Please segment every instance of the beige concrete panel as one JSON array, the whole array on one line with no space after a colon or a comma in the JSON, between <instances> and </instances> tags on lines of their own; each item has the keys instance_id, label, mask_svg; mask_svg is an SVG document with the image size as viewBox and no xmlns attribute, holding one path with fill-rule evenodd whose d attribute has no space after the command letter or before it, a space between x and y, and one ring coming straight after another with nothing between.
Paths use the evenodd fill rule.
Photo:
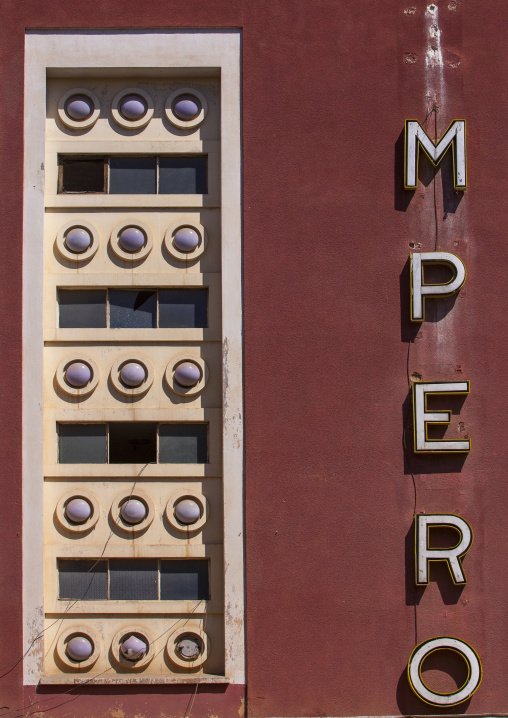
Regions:
<instances>
[{"instance_id":1,"label":"beige concrete panel","mask_svg":"<svg viewBox=\"0 0 508 718\"><path fill-rule=\"evenodd\" d=\"M122 138L128 139L133 145L141 141L172 141L181 143L190 140L218 140L220 136L220 78L200 77L175 77L163 79L147 76L134 79L128 78L109 78L93 77L76 79L72 78L48 78L47 89L47 108L46 139L48 143L78 138L82 141L105 141L109 143ZM59 98L77 86L90 90L100 99L100 116L93 128L87 131L70 129L63 124L58 117L57 109ZM137 88L148 93L154 101L154 114L147 126L138 130L130 130L122 128L114 121L111 110L112 101L117 94L127 88ZM164 110L165 103L168 97L181 88L195 89L204 95L207 105L207 111L205 119L196 129L179 130L167 120Z\"/></svg>"},{"instance_id":2,"label":"beige concrete panel","mask_svg":"<svg viewBox=\"0 0 508 718\"><path fill-rule=\"evenodd\" d=\"M218 273L221 269L221 246L220 209L163 210L127 209L123 210L113 209L109 211L82 209L48 210L45 216L45 274L79 274L96 281L94 274L119 272L122 276L135 273L181 274ZM148 225L153 234L153 249L145 260L123 261L110 251L109 241L112 230L121 220L136 223L136 219ZM208 239L206 250L200 257L191 261L178 261L169 254L164 246L164 234L171 225L178 222L183 224L194 221L205 226ZM64 258L56 248L55 241L61 227L72 221L78 223L85 221L93 225L97 230L99 238L99 247L96 254L90 259L78 262Z\"/></svg>"},{"instance_id":3,"label":"beige concrete panel","mask_svg":"<svg viewBox=\"0 0 508 718\"><path fill-rule=\"evenodd\" d=\"M45 198L45 205L47 209L93 208L97 209L134 208L148 209L187 208L193 209L208 208L219 208L221 199L215 195L195 195L191 194L173 195L127 195L87 194L62 194L58 195L48 194ZM217 157L209 155L209 166Z\"/></svg>"},{"instance_id":4,"label":"beige concrete panel","mask_svg":"<svg viewBox=\"0 0 508 718\"><path fill-rule=\"evenodd\" d=\"M94 409L102 408L107 409L131 409L150 408L167 410L175 407L192 409L199 408L220 408L222 403L222 359L220 342L192 345L177 344L109 345L46 346L44 350L44 406L48 408L67 407ZM179 356L202 358L208 369L208 379L203 390L195 396L180 396L170 390L164 377L165 369ZM127 396L119 392L114 386L110 377L111 368L116 361L122 359L128 360L130 356L142 356L153 366L154 380L147 392L139 396ZM99 382L92 392L82 397L66 393L58 384L55 377L57 368L61 361L72 358L95 361L99 370Z\"/></svg>"},{"instance_id":5,"label":"beige concrete panel","mask_svg":"<svg viewBox=\"0 0 508 718\"><path fill-rule=\"evenodd\" d=\"M141 614L166 613L222 613L224 608L223 547L219 545L193 545L143 546L131 541L129 545L108 545L79 544L72 546L64 546L50 545L46 547L44 561L45 613L83 614L96 613L114 614L133 613ZM59 600L58 595L58 575L57 558L88 559L103 558L159 558L163 559L174 558L208 558L210 562L209 576L210 580L210 600L193 601L183 600L146 600L141 601L129 600Z\"/></svg>"},{"instance_id":6,"label":"beige concrete panel","mask_svg":"<svg viewBox=\"0 0 508 718\"><path fill-rule=\"evenodd\" d=\"M106 479L111 480L134 480L138 477L161 479L168 480L178 478L186 479L199 478L217 478L222 476L222 464L73 464L54 464L45 466L44 479L58 479L72 476L81 481Z\"/></svg>"},{"instance_id":7,"label":"beige concrete panel","mask_svg":"<svg viewBox=\"0 0 508 718\"><path fill-rule=\"evenodd\" d=\"M45 480L44 485L44 526L45 546L70 547L73 551L81 544L103 546L108 540L108 547L125 546L132 547L132 539L127 532L123 531L116 526L111 517L111 507L117 495L123 492L134 497L139 490L150 497L154 505L155 513L153 524L135 535L136 546L162 546L166 548L171 545L185 546L221 544L223 531L222 482L220 478L179 480L181 479L145 480L142 475L136 482L114 481ZM179 531L173 528L165 516L166 504L176 492L190 490L206 496L209 506L209 516L203 527L197 531L192 531L192 526L186 531ZM61 525L56 516L56 507L61 498L71 492L79 497L82 490L96 497L99 508L99 518L93 527L81 533L71 532Z\"/></svg>"},{"instance_id":8,"label":"beige concrete panel","mask_svg":"<svg viewBox=\"0 0 508 718\"><path fill-rule=\"evenodd\" d=\"M118 341L131 343L169 341L185 343L199 341L221 341L221 274L147 274L130 270L123 273L118 272L91 276L81 272L47 275L44 284L44 342L76 342L83 345L88 342L99 342L112 344ZM209 295L208 328L202 329L74 329L58 329L58 311L57 288L110 288L112 287L133 288L208 287Z\"/></svg>"},{"instance_id":9,"label":"beige concrete panel","mask_svg":"<svg viewBox=\"0 0 508 718\"><path fill-rule=\"evenodd\" d=\"M157 683L165 676L179 683L184 682L186 678L195 683L198 676L200 682L205 682L207 676L224 676L224 620L222 615L200 615L196 613L191 616L174 613L167 615L142 616L131 610L130 615L89 617L46 615L45 622L45 674L41 682L63 682L76 683L81 678L85 681L97 682L94 677L106 679L109 684L116 678L119 682L152 682L155 676ZM166 646L169 635L179 627L202 630L209 636L211 649L208 659L202 666L192 671L180 669L167 659ZM96 663L88 669L81 670L72 670L59 660L56 648L59 636L75 626L89 627L98 638L100 652ZM121 630L132 631L133 627L147 631L154 637L155 647L153 660L141 670L130 669L121 667L111 657L110 648L113 637Z\"/></svg>"},{"instance_id":10,"label":"beige concrete panel","mask_svg":"<svg viewBox=\"0 0 508 718\"><path fill-rule=\"evenodd\" d=\"M45 544L44 581L45 607L49 620L58 619L55 630L66 630L70 619L82 624L91 610L108 629L108 640L124 626L117 621L143 619L149 632L168 610L196 614L201 610L222 614L227 605L226 627L222 615L204 618L220 620L217 636L213 638L212 660L203 667L207 674L224 673L224 660L233 681L243 682L242 502L241 370L240 193L239 37L230 34L183 34L151 34L148 55L144 36L87 36L86 65L97 65L92 81L80 67L84 58L76 55L75 37L64 35L31 36L27 45L27 74L31 84L41 88L44 103L28 105L25 141L29 158L25 190L31 201L25 206L25 261L37 269L26 285L25 307L35 300L44 310L44 323L23 336L28 347L44 328L44 341L60 344L45 347L45 377L39 383L44 391L44 423L30 405L24 405L24 431L37 438L43 428L45 454L30 464L24 455L24 483L45 488L27 515L34 516L36 529L24 531L24 547L35 546L34 561L25 550L24 575L25 644L41 625L34 619L42 576L39 546L43 527ZM107 556L209 556L212 561L212 602L85 602L65 609L57 598L56 557L96 557ZM66 401L52 387L52 361L76 351L93 352L101 374L107 375L107 360L125 351L144 355L157 374L166 351L192 348L191 342L206 342L198 351L213 364L213 378L221 363L215 344L221 337L224 343L224 412L219 409L221 382L213 379L197 399L170 398L156 379L149 392L138 399L113 396L105 380L87 401ZM137 421L209 421L210 465L57 464L56 422ZM205 330L58 330L56 287L169 287L209 286L210 327ZM208 153L209 195L157 195L57 194L58 154L139 154ZM206 227L210 243L201 260L182 264L162 256L163 221L193 215ZM80 213L99 226L100 244L97 256L76 264L55 257L54 246L58 219L73 220ZM194 489L201 485L212 511L202 531L186 534L164 524L167 489ZM54 524L54 507L63 490L81 488L99 501L101 517L85 536ZM204 94L210 111L198 129L176 129L164 116L165 92L193 85ZM153 249L143 262L119 260L107 251L111 226L125 219L135 224L136 216L154 235ZM102 111L96 124L85 131L68 128L57 117L56 108L62 93L79 86L91 89L99 99ZM106 506L133 487L140 487L153 510L153 521L134 537L119 531ZM145 128L125 129L112 119L111 100L124 88L137 86L154 98L155 114ZM155 664L156 657L137 678L132 670L106 664L104 677L97 663L92 669L99 681L194 682L196 678L168 663ZM29 683L76 680L76 674L67 676L54 665L52 679L40 675L39 654L24 667ZM32 187L39 187L38 172L45 172L46 207L51 209L31 223ZM185 64L208 68L205 78L173 69L185 56ZM130 64L134 42L139 69L104 68L121 60L124 68ZM45 72L51 64L48 95L48 117L44 133ZM44 265L46 295L31 291ZM39 359L25 366L25 379L37 377ZM227 298L222 324L221 290ZM38 526L44 497L44 526ZM220 243L224 241L228 257L221 256ZM228 522L223 521L223 503L227 506ZM51 662L52 643L44 648ZM217 210L223 194L224 214ZM229 581L224 590L224 569ZM45 262L39 260L44 246ZM222 475L224 433L224 480ZM220 117L221 101L226 111Z\"/></svg>"}]
</instances>

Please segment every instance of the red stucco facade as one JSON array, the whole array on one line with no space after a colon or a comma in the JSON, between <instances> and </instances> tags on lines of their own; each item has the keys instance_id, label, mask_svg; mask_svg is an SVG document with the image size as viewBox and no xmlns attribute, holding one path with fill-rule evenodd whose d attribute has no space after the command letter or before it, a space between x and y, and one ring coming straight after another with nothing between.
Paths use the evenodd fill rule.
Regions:
<instances>
[{"instance_id":1,"label":"red stucco facade","mask_svg":"<svg viewBox=\"0 0 508 718\"><path fill-rule=\"evenodd\" d=\"M0 279L3 374L0 392L2 475L0 582L1 637L0 714L129 718L144 716L239 716L243 709L243 686L185 687L144 687L23 688L22 681L21 530L21 276L23 145L23 56L25 28L242 28L244 287L246 659L247 664L246 713L253 718L280 716L355 716L442 713L413 697L404 672L414 645L432 636L451 635L471 642L481 657L485 678L474 698L451 712L477 714L508 713L508 621L505 514L508 492L506 481L507 425L504 188L508 158L505 141L507 4L503 1L437 0L443 67L428 67L428 17L422 0L358 3L336 0L208 1L58 3L4 1L2 17L2 257ZM451 431L461 429L473 441L470 455L460 457L404 456L402 431L409 428L408 386L412 372L430 380L470 379L472 391L454 414ZM454 588L443 568L425 589L414 588L413 512L458 513L473 526L475 541L464 563L469 584ZM405 118L427 119L426 130L439 136L454 118L467 119L468 191L453 193L450 158L434 174L424 162L417 192L403 190L402 134ZM429 304L427 320L419 329L409 323L408 258L412 242L420 251L455 251L467 265L468 278L458 298ZM433 680L449 685L436 662Z\"/></svg>"}]
</instances>

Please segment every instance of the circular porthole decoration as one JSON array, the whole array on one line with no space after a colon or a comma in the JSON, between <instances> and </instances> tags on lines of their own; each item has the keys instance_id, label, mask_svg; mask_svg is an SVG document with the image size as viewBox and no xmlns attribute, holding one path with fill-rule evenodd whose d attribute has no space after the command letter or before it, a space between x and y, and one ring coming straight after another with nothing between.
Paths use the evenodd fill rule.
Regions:
<instances>
[{"instance_id":1,"label":"circular porthole decoration","mask_svg":"<svg viewBox=\"0 0 508 718\"><path fill-rule=\"evenodd\" d=\"M72 129L88 129L92 127L99 117L100 111L100 103L98 97L92 92L85 88L75 88L65 93L60 99L58 103L58 115L63 124Z\"/></svg>"},{"instance_id":2,"label":"circular porthole decoration","mask_svg":"<svg viewBox=\"0 0 508 718\"><path fill-rule=\"evenodd\" d=\"M68 668L79 670L91 667L97 660L100 653L100 644L97 636L93 630L88 626L81 626L77 625L69 628L61 633L57 641L56 650L58 657Z\"/></svg>"},{"instance_id":3,"label":"circular porthole decoration","mask_svg":"<svg viewBox=\"0 0 508 718\"><path fill-rule=\"evenodd\" d=\"M207 245L207 234L205 228L199 223L190 218L187 222L185 218L172 224L167 230L164 237L164 245L169 254L178 261L189 261L194 260L201 256L205 250Z\"/></svg>"},{"instance_id":4,"label":"circular porthole decoration","mask_svg":"<svg viewBox=\"0 0 508 718\"><path fill-rule=\"evenodd\" d=\"M202 93L192 88L180 88L169 96L166 102L165 108L165 112L168 119L173 125L181 129L192 129L197 127L204 121L208 109L206 100Z\"/></svg>"},{"instance_id":5,"label":"circular porthole decoration","mask_svg":"<svg viewBox=\"0 0 508 718\"><path fill-rule=\"evenodd\" d=\"M167 519L171 526L179 531L187 533L200 530L204 525L208 519L210 510L208 501L204 495L196 491L184 489L173 494L170 498L166 506L165 513Z\"/></svg>"},{"instance_id":6,"label":"circular porthole decoration","mask_svg":"<svg viewBox=\"0 0 508 718\"><path fill-rule=\"evenodd\" d=\"M154 377L154 373L152 365L144 356L136 354L129 354L118 359L113 365L110 372L110 378L113 385L117 391L126 396L139 396L147 392L153 383Z\"/></svg>"},{"instance_id":7,"label":"circular porthole decoration","mask_svg":"<svg viewBox=\"0 0 508 718\"><path fill-rule=\"evenodd\" d=\"M166 644L166 649L169 659L176 665L181 668L193 669L202 665L208 659L211 649L211 644L208 635L198 627L194 627L182 626L171 633Z\"/></svg>"},{"instance_id":8,"label":"circular porthole decoration","mask_svg":"<svg viewBox=\"0 0 508 718\"><path fill-rule=\"evenodd\" d=\"M123 492L116 497L111 506L110 513L111 519L116 525L120 529L130 534L144 530L152 524L155 514L153 502L144 492L137 490L134 492Z\"/></svg>"},{"instance_id":9,"label":"circular porthole decoration","mask_svg":"<svg viewBox=\"0 0 508 718\"><path fill-rule=\"evenodd\" d=\"M145 629L137 626L133 626L128 629L121 629L114 637L111 644L111 652L116 662L122 666L133 670L141 668L149 664L155 655L155 642L153 636Z\"/></svg>"},{"instance_id":10,"label":"circular porthole decoration","mask_svg":"<svg viewBox=\"0 0 508 718\"><path fill-rule=\"evenodd\" d=\"M78 356L64 358L57 367L55 378L58 385L65 393L74 396L85 396L91 393L97 386L99 379L99 369L96 363L88 357Z\"/></svg>"},{"instance_id":11,"label":"circular porthole decoration","mask_svg":"<svg viewBox=\"0 0 508 718\"><path fill-rule=\"evenodd\" d=\"M200 393L204 388L208 379L208 370L205 361L198 355L180 355L172 359L168 365L165 372L165 379L167 384L171 391L180 396L194 396Z\"/></svg>"},{"instance_id":12,"label":"circular porthole decoration","mask_svg":"<svg viewBox=\"0 0 508 718\"><path fill-rule=\"evenodd\" d=\"M94 256L98 249L99 245L99 234L93 225L86 221L78 220L72 220L61 227L57 235L56 242L56 246L60 255L71 261L76 262L87 260Z\"/></svg>"},{"instance_id":13,"label":"circular porthole decoration","mask_svg":"<svg viewBox=\"0 0 508 718\"><path fill-rule=\"evenodd\" d=\"M462 640L450 637L437 637L419 644L413 651L408 663L407 673L410 685L415 694L422 700L431 705L440 707L457 705L469 699L480 685L482 678L482 669L479 657L474 649ZM422 665L425 659L433 652L444 649L452 651L461 656L466 663L468 676L465 683L458 689L450 693L438 693L430 690L425 684L421 674Z\"/></svg>"},{"instance_id":14,"label":"circular porthole decoration","mask_svg":"<svg viewBox=\"0 0 508 718\"><path fill-rule=\"evenodd\" d=\"M111 249L121 259L132 262L144 259L151 252L153 245L153 237L152 232L148 226L143 222L137 219L129 219L121 222L116 225L111 233L110 240Z\"/></svg>"},{"instance_id":15,"label":"circular porthole decoration","mask_svg":"<svg viewBox=\"0 0 508 718\"><path fill-rule=\"evenodd\" d=\"M88 491L83 491L80 489L75 489L62 496L58 502L56 508L56 517L60 525L67 530L78 533L87 531L95 525L99 519L100 515L100 510L98 500Z\"/></svg>"},{"instance_id":16,"label":"circular porthole decoration","mask_svg":"<svg viewBox=\"0 0 508 718\"><path fill-rule=\"evenodd\" d=\"M150 95L144 91L138 88L126 88L117 94L113 100L111 109L112 115L116 123L122 127L128 129L139 129L147 125L153 117L154 109L154 104Z\"/></svg>"}]
</instances>

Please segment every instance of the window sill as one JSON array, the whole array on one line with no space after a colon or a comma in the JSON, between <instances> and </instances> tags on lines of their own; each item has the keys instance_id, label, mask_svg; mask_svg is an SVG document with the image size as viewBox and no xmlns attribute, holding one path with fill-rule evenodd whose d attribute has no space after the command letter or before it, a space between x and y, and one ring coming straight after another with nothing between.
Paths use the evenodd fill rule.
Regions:
<instances>
[{"instance_id":1,"label":"window sill","mask_svg":"<svg viewBox=\"0 0 508 718\"><path fill-rule=\"evenodd\" d=\"M140 674L136 675L128 674L123 674L107 677L103 674L97 674L94 678L94 674L45 674L40 677L39 684L44 685L137 685L170 684L186 684L190 685L203 684L226 684L230 683L230 679L224 676L205 674L171 674L167 675L153 674Z\"/></svg>"}]
</instances>

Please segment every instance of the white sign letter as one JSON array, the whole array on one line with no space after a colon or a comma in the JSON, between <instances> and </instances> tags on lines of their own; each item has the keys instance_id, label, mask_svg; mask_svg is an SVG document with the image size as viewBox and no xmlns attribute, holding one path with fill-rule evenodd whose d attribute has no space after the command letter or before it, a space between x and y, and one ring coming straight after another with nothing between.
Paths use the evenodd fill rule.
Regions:
<instances>
[{"instance_id":1,"label":"white sign letter","mask_svg":"<svg viewBox=\"0 0 508 718\"><path fill-rule=\"evenodd\" d=\"M427 411L427 395L460 395L469 393L469 380L460 382L414 382L412 386L413 402L414 448L414 453L430 453L434 452L461 453L470 452L470 440L429 440L427 434L428 424L449 424L451 420L451 412L447 410L431 412Z\"/></svg>"},{"instance_id":2,"label":"white sign letter","mask_svg":"<svg viewBox=\"0 0 508 718\"><path fill-rule=\"evenodd\" d=\"M449 637L437 637L419 644L413 651L409 660L407 670L409 683L415 694L426 703L437 706L452 706L457 705L469 699L480 685L482 678L482 669L479 657L474 649L462 640ZM437 693L428 689L421 676L421 666L427 656L436 651L445 649L452 651L460 655L465 661L468 667L468 677L463 686L451 693Z\"/></svg>"},{"instance_id":3,"label":"white sign letter","mask_svg":"<svg viewBox=\"0 0 508 718\"><path fill-rule=\"evenodd\" d=\"M459 291L465 281L466 275L465 265L456 255L446 252L427 252L425 253L414 253L410 255L411 267L411 304L410 317L412 322L423 322L425 317L425 297L437 297L450 296ZM444 265L451 268L455 275L449 282L437 284L426 284L424 280L424 270L426 265Z\"/></svg>"},{"instance_id":4,"label":"white sign letter","mask_svg":"<svg viewBox=\"0 0 508 718\"><path fill-rule=\"evenodd\" d=\"M434 561L446 561L452 578L455 585L466 585L466 578L462 568L461 559L468 551L472 544L473 534L470 525L461 517L449 514L420 514L415 517L416 578L416 585L427 585L429 578L429 562ZM460 538L456 546L449 548L429 549L429 530L431 526L453 527L459 534Z\"/></svg>"},{"instance_id":5,"label":"white sign letter","mask_svg":"<svg viewBox=\"0 0 508 718\"><path fill-rule=\"evenodd\" d=\"M465 120L456 120L452 122L444 134L436 143L430 138L417 120L405 120L405 161L404 184L406 189L417 189L419 151L420 145L435 167L437 166L449 148L452 147L454 175L454 189L459 190L466 190L466 148L465 137L466 133Z\"/></svg>"}]
</instances>

